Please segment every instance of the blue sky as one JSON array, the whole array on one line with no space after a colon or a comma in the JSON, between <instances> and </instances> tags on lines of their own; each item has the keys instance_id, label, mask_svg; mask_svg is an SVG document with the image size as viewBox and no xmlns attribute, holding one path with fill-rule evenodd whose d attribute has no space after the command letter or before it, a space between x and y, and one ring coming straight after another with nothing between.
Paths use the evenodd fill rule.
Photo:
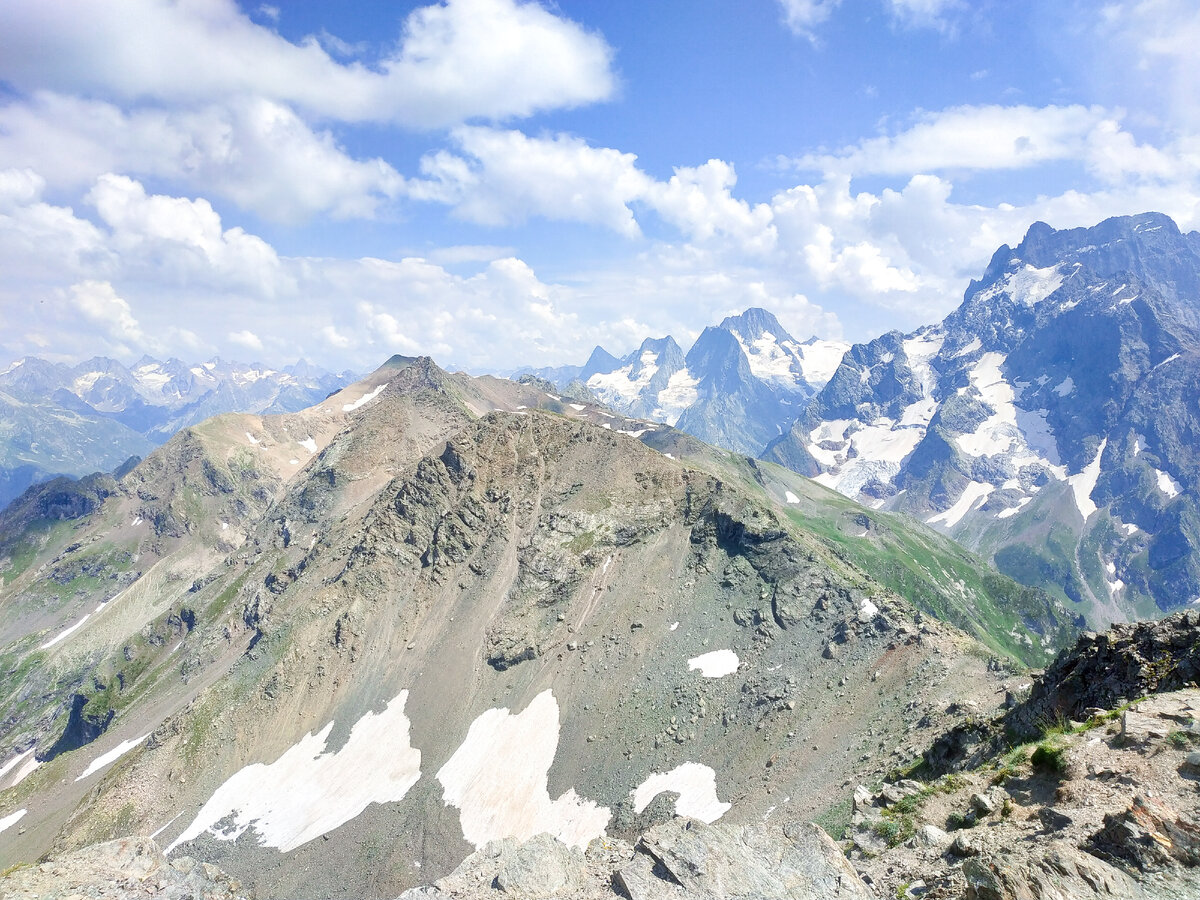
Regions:
<instances>
[{"instance_id":1,"label":"blue sky","mask_svg":"<svg viewBox=\"0 0 1200 900\"><path fill-rule=\"evenodd\" d=\"M444 365L478 371L581 362L596 342L621 355L646 337L672 333L686 347L704 326L749 305L767 306L794 335L860 339L941 319L1001 242L1015 243L1035 219L1065 228L1157 208L1191 230L1200 216L1200 8L1187 0L1004 0L625 0L237 3L226 0L127 0L119 4L14 0L0 7L0 358L33 354L71 361L96 354L242 358L279 366L302 356L331 368L369 369L393 352L430 354Z\"/></svg>"}]
</instances>

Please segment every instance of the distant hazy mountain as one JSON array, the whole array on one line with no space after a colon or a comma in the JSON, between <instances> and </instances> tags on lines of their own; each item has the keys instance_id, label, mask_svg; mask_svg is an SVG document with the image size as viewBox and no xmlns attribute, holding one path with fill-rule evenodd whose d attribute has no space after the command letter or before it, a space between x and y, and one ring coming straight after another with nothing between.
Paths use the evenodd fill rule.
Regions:
<instances>
[{"instance_id":1,"label":"distant hazy mountain","mask_svg":"<svg viewBox=\"0 0 1200 900\"><path fill-rule=\"evenodd\" d=\"M30 357L18 361L0 373L0 507L32 484L60 474L77 476L97 471L110 471L131 456L143 456L182 428L219 413L234 411L264 413L295 411L313 404L353 380L349 373L335 375L301 361L282 370L215 359L202 364L188 364L174 358L163 362L145 356L130 368L112 359L96 357L73 367Z\"/></svg>"},{"instance_id":2,"label":"distant hazy mountain","mask_svg":"<svg viewBox=\"0 0 1200 900\"><path fill-rule=\"evenodd\" d=\"M797 417L813 394L829 380L849 344L814 339L801 343L792 338L769 311L752 307L739 316L728 317L717 326L706 328L686 356L673 338L646 339L637 350L620 359L597 346L585 365L526 370L564 389L573 382L583 383L598 400L621 413L673 425L712 444L755 456Z\"/></svg>"},{"instance_id":3,"label":"distant hazy mountain","mask_svg":"<svg viewBox=\"0 0 1200 900\"><path fill-rule=\"evenodd\" d=\"M1170 218L1151 213L1108 220L1093 228L1059 231L1037 222L1017 248L1000 247L980 281L971 282L961 306L941 323L907 335L892 333L850 349L837 372L798 421L763 454L869 505L906 511L989 554L1003 573L1053 591L1099 622L1200 603L1200 515L1195 498L1200 472L1200 233L1182 234Z\"/></svg>"}]
</instances>

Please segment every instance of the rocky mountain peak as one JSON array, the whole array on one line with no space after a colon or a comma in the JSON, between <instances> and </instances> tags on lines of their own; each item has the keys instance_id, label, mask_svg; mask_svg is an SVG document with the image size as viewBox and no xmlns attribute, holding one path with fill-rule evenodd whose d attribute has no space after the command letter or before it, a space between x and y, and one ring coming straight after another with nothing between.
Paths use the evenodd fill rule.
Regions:
<instances>
[{"instance_id":1,"label":"rocky mountain peak","mask_svg":"<svg viewBox=\"0 0 1200 900\"><path fill-rule=\"evenodd\" d=\"M718 327L736 334L751 344L767 333L779 341L793 340L771 312L759 307L751 307L738 315L725 317Z\"/></svg>"}]
</instances>

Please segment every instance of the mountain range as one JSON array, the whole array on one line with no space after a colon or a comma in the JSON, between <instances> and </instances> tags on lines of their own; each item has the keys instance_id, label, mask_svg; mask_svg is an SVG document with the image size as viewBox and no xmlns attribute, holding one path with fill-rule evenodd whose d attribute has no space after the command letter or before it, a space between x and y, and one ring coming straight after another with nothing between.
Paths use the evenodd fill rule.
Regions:
<instances>
[{"instance_id":1,"label":"mountain range","mask_svg":"<svg viewBox=\"0 0 1200 900\"><path fill-rule=\"evenodd\" d=\"M0 373L0 506L5 505L31 485L58 475L80 476L99 471L112 471L131 457L142 457L181 429L222 412L284 412L304 409L353 380L348 372L338 376L301 361L282 370L214 359L202 364L188 364L174 358L164 362L145 356L130 368L113 359L97 357L74 366L28 357L14 363Z\"/></svg>"},{"instance_id":2,"label":"mountain range","mask_svg":"<svg viewBox=\"0 0 1200 900\"><path fill-rule=\"evenodd\" d=\"M568 393L573 384L622 414L670 424L712 444L753 456L758 454L801 414L811 396L830 379L848 345L842 342L811 339L802 343L795 340L769 311L752 307L740 315L727 317L717 326L706 327L686 355L672 337L645 340L635 351L620 359L597 346L584 366L518 370L515 375L529 373L547 380Z\"/></svg>"},{"instance_id":3,"label":"mountain range","mask_svg":"<svg viewBox=\"0 0 1200 900\"><path fill-rule=\"evenodd\" d=\"M1165 215L1149 213L1107 220L1092 228L1061 230L1036 222L1018 246L999 248L979 280L971 282L960 305L942 321L906 334L892 332L855 346L823 341L795 342L768 311L753 308L706 329L685 357L671 337L649 341L621 360L597 347L585 366L536 371L565 390L572 384L623 413L669 423L714 445L782 464L868 506L906 513L953 537L1023 584L1048 590L1094 625L1160 615L1200 601L1200 511L1196 498L1200 442L1200 233L1184 233Z\"/></svg>"},{"instance_id":4,"label":"mountain range","mask_svg":"<svg viewBox=\"0 0 1200 900\"><path fill-rule=\"evenodd\" d=\"M788 431L761 454L875 507L906 512L954 536L1021 582L1047 589L1096 622L1153 617L1200 601L1200 512L1196 499L1200 459L1200 233L1182 234L1171 219L1154 213L1108 220L1092 228L1059 231L1036 223L1017 247L1000 247L980 280L971 282L961 305L941 322L906 335L893 332L849 349L835 374Z\"/></svg>"},{"instance_id":5,"label":"mountain range","mask_svg":"<svg viewBox=\"0 0 1200 900\"><path fill-rule=\"evenodd\" d=\"M399 358L305 411L279 415L225 414L184 429L128 471L34 486L0 516L0 867L134 833L150 836L169 852L214 862L263 897L388 896L443 875L490 841L548 834L578 849L599 837L628 840L678 814L737 823L813 817L839 832L850 816L843 785L874 780L919 758L928 736L1019 686L1021 661L1043 664L1078 631L1070 611L1042 592L1019 587L923 524L867 509L785 468L713 448L674 428L622 416L596 404L571 402L532 384L446 373L427 359Z\"/></svg>"}]
</instances>

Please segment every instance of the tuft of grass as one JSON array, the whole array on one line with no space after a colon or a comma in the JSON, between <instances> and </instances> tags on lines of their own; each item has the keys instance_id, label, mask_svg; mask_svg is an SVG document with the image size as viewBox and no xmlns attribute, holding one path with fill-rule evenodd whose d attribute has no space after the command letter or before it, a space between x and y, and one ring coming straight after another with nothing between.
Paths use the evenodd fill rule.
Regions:
<instances>
[{"instance_id":1,"label":"tuft of grass","mask_svg":"<svg viewBox=\"0 0 1200 900\"><path fill-rule=\"evenodd\" d=\"M850 824L853 814L853 799L847 798L834 805L813 820L835 840L842 840Z\"/></svg>"},{"instance_id":2,"label":"tuft of grass","mask_svg":"<svg viewBox=\"0 0 1200 900\"><path fill-rule=\"evenodd\" d=\"M1031 763L1035 771L1045 774L1060 775L1066 771L1067 767L1066 752L1064 748L1049 742L1043 742L1036 747L1031 757Z\"/></svg>"},{"instance_id":3,"label":"tuft of grass","mask_svg":"<svg viewBox=\"0 0 1200 900\"><path fill-rule=\"evenodd\" d=\"M1167 742L1176 749L1183 750L1189 749L1192 745L1193 737L1190 733L1183 731L1177 730L1169 733L1166 738Z\"/></svg>"},{"instance_id":4,"label":"tuft of grass","mask_svg":"<svg viewBox=\"0 0 1200 900\"><path fill-rule=\"evenodd\" d=\"M886 816L874 822L870 826L871 833L885 841L889 848L895 847L911 838L915 833L915 824L910 816Z\"/></svg>"}]
</instances>

